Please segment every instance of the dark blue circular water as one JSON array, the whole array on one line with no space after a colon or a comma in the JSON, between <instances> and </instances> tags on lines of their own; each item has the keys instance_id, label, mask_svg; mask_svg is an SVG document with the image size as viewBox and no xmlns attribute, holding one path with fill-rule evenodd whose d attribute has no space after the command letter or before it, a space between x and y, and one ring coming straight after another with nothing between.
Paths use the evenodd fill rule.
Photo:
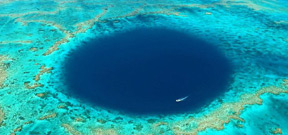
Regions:
<instances>
[{"instance_id":1,"label":"dark blue circular water","mask_svg":"<svg viewBox=\"0 0 288 135\"><path fill-rule=\"evenodd\" d=\"M137 29L130 31L116 34L112 36L89 41L84 45L70 54L65 65L65 76L69 89L76 96L96 105L107 108L135 114L167 114L183 112L197 109L221 94L225 91L232 70L228 60L225 57L215 46L181 32L165 29ZM180 102L176 102L176 99L182 98L188 96L186 99Z\"/></svg>"}]
</instances>

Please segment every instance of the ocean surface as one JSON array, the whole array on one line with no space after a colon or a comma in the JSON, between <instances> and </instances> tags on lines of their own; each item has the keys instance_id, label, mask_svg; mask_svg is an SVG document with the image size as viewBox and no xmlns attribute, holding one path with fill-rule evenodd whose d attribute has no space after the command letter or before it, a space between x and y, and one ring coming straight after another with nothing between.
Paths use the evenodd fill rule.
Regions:
<instances>
[{"instance_id":1,"label":"ocean surface","mask_svg":"<svg viewBox=\"0 0 288 135\"><path fill-rule=\"evenodd\" d=\"M288 130L288 37L288 0L149 0L0 0L0 135L182 135L288 135ZM177 103L176 99L184 99Z\"/></svg>"}]
</instances>

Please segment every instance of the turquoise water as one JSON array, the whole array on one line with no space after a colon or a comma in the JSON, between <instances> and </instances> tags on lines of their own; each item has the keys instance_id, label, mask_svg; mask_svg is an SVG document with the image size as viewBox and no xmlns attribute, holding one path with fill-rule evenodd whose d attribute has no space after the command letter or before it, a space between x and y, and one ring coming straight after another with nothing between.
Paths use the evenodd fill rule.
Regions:
<instances>
[{"instance_id":1,"label":"turquoise water","mask_svg":"<svg viewBox=\"0 0 288 135\"><path fill-rule=\"evenodd\" d=\"M253 0L244 1L240 0L187 1L183 0L154 1L150 0L142 1L109 1L94 1L90 0L80 1L13 1L5 0L0 2L0 85L0 133L5 135L13 133L18 134L95 134L99 135L130 134L163 134L167 135L180 134L221 134L288 134L287 121L287 75L288 34L287 30L288 22L288 15L287 2L283 0L279 1ZM92 39L103 39L115 35L119 32L124 32L143 27L150 29L162 27L186 33L191 36L202 40L217 47L220 51L235 67L231 76L231 80L227 85L227 91L195 111L183 112L178 114L134 116L116 110L112 110L88 103L80 98L75 97L69 90L69 86L64 80L63 74L64 64L71 52L76 51Z\"/></svg>"}]
</instances>

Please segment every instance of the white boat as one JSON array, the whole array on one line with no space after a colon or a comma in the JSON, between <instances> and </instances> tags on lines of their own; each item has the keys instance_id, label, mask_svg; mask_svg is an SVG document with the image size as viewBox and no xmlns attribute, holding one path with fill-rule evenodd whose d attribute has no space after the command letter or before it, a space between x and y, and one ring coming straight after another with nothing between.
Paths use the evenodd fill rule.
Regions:
<instances>
[{"instance_id":1,"label":"white boat","mask_svg":"<svg viewBox=\"0 0 288 135\"><path fill-rule=\"evenodd\" d=\"M176 102L180 102L183 101L189 97L190 96L187 96L182 98L176 99Z\"/></svg>"}]
</instances>

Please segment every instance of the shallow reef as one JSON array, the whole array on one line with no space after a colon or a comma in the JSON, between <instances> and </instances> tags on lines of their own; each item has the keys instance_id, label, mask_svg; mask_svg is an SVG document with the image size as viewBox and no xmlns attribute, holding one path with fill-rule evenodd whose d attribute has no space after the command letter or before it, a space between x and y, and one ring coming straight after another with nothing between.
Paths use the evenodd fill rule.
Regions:
<instances>
[{"instance_id":1,"label":"shallow reef","mask_svg":"<svg viewBox=\"0 0 288 135\"><path fill-rule=\"evenodd\" d=\"M287 78L288 60L288 2L284 0L273 1L263 0L218 0L206 1L194 0L190 1L182 0L141 0L137 1L127 0L123 1L105 0L87 0L83 1L65 0L30 1L26 0L1 0L0 5L0 105L0 133L4 135L13 134L61 134L84 135L88 134L105 135L126 135L130 134L141 135L157 134L170 135L214 135L221 134L288 134L288 82ZM103 108L86 102L73 96L69 91L63 77L63 70L65 62L72 52L83 46L92 39L108 37L118 32L123 32L143 28L162 28L180 31L213 44L226 56L234 67L232 78L226 92L197 110L184 112L179 114L155 115L132 115L117 111Z\"/></svg>"}]
</instances>

